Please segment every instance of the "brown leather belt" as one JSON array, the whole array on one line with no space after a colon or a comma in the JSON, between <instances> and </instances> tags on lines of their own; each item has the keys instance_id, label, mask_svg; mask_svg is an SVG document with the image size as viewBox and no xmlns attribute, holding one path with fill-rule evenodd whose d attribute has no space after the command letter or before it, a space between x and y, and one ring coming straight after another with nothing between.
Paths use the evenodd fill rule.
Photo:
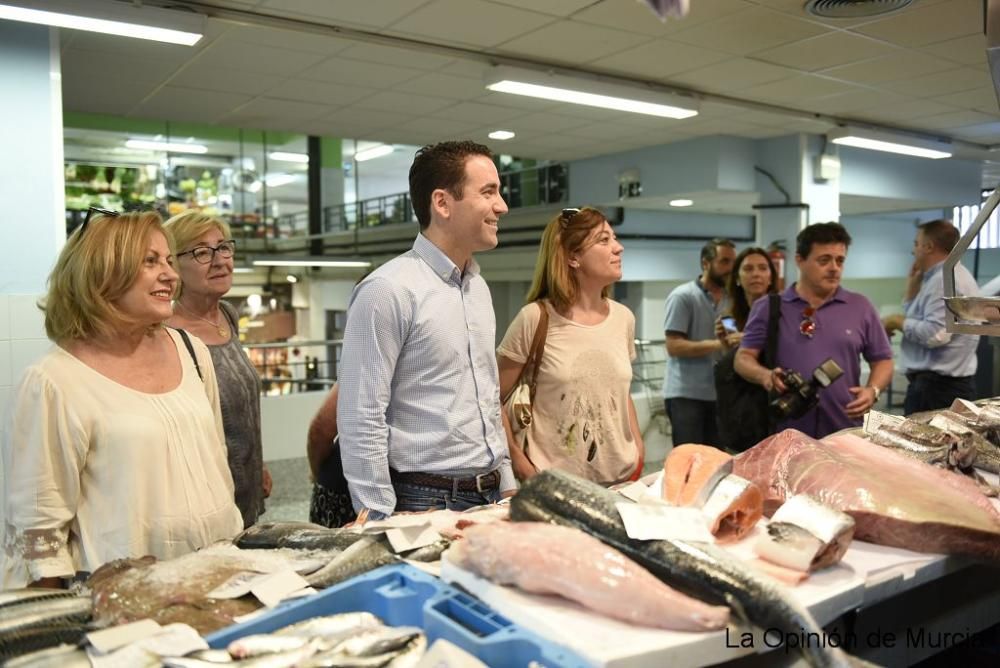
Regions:
<instances>
[{"instance_id":1,"label":"brown leather belt","mask_svg":"<svg viewBox=\"0 0 1000 668\"><path fill-rule=\"evenodd\" d=\"M469 478L454 478L437 474L417 472L401 472L390 470L391 479L395 483L406 483L426 486L438 489L449 490L484 492L497 490L500 483L500 472L495 470Z\"/></svg>"}]
</instances>

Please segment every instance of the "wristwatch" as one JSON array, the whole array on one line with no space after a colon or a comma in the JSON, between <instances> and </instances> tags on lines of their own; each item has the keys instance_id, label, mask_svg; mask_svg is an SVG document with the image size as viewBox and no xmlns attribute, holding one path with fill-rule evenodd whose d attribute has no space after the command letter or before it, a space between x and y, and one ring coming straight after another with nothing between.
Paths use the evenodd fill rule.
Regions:
<instances>
[{"instance_id":1,"label":"wristwatch","mask_svg":"<svg viewBox=\"0 0 1000 668\"><path fill-rule=\"evenodd\" d=\"M877 386L871 385L868 386L874 391L874 400L876 403L879 399L881 394L881 390Z\"/></svg>"}]
</instances>

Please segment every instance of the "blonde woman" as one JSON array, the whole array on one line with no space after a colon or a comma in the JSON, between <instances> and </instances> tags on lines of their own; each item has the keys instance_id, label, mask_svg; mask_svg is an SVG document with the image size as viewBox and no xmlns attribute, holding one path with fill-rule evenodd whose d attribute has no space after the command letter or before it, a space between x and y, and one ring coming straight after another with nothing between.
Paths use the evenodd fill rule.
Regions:
<instances>
[{"instance_id":1,"label":"blonde woman","mask_svg":"<svg viewBox=\"0 0 1000 668\"><path fill-rule=\"evenodd\" d=\"M522 372L543 307L549 314L548 332L537 375L536 394L532 410L532 422L525 431L523 444L515 442L506 414L504 418L514 471L522 481L547 468L559 468L608 486L639 474L644 458L644 448L630 392L632 375L631 362L635 357L634 336L635 320L628 308L608 298L611 286L622 277L622 247L605 217L596 208L564 209L545 229L526 306L516 315L497 351L501 398L513 390Z\"/></svg>"},{"instance_id":2,"label":"blonde woman","mask_svg":"<svg viewBox=\"0 0 1000 668\"><path fill-rule=\"evenodd\" d=\"M235 246L228 227L223 221L196 211L189 211L169 219L165 226L177 252L175 265L181 279L173 315L167 324L194 333L208 346L218 379L221 406L229 464L235 486L235 500L247 527L253 525L264 511L264 499L270 494L271 478L263 462L260 416L260 377L241 346L238 334L238 312L222 299L232 287Z\"/></svg>"},{"instance_id":3,"label":"blonde woman","mask_svg":"<svg viewBox=\"0 0 1000 668\"><path fill-rule=\"evenodd\" d=\"M166 559L190 552L217 540L231 538L243 527L233 499L233 482L227 465L216 379L207 349L200 341L161 326L172 314L171 300L177 283L173 254L157 213L116 214L98 210L68 239L49 278L49 288L43 306L47 336L56 344L25 372L14 394L2 437L5 550L0 553L1 589L33 585L56 586L79 571L92 571L112 559L148 555Z\"/></svg>"}]
</instances>

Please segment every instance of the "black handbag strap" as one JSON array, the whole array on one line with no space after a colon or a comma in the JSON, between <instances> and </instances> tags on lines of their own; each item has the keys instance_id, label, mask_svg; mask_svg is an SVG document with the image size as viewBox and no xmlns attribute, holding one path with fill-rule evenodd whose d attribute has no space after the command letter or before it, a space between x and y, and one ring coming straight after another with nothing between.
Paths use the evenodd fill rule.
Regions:
<instances>
[{"instance_id":1,"label":"black handbag strap","mask_svg":"<svg viewBox=\"0 0 1000 668\"><path fill-rule=\"evenodd\" d=\"M198 375L202 382L204 382L204 378L191 341L187 332L183 329L177 328L177 331L181 337L184 344L191 357Z\"/></svg>"},{"instance_id":2,"label":"black handbag strap","mask_svg":"<svg viewBox=\"0 0 1000 668\"><path fill-rule=\"evenodd\" d=\"M772 369L776 364L777 358L778 325L779 327L781 296L777 293L771 293L769 296L769 312L767 336L764 354L763 365Z\"/></svg>"}]
</instances>

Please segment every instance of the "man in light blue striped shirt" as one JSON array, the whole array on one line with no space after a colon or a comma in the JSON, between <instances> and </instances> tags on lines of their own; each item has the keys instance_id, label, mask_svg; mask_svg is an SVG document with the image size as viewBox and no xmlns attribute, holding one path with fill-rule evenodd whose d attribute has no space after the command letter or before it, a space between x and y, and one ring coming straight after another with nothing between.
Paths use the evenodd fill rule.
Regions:
<instances>
[{"instance_id":1,"label":"man in light blue striped shirt","mask_svg":"<svg viewBox=\"0 0 1000 668\"><path fill-rule=\"evenodd\" d=\"M472 254L496 247L498 220L508 209L500 194L499 177L488 148L471 142L446 142L419 149L410 170L410 194L420 230L411 250L381 266L356 287L349 306L339 381L338 420L343 466L355 510L369 509L369 518L378 519L396 512L448 508L459 510L499 500L517 490L502 422L495 353L495 320L490 293Z\"/></svg>"},{"instance_id":2,"label":"man in light blue striped shirt","mask_svg":"<svg viewBox=\"0 0 1000 668\"><path fill-rule=\"evenodd\" d=\"M904 414L950 407L955 398L971 400L977 398L974 377L977 367L977 351L979 336L947 332L945 324L946 308L943 296L943 263L960 239L960 231L948 220L935 220L919 225L913 247L914 263L910 273L903 305L905 313L883 317L883 324L890 336L898 330L903 332L901 347L902 365L906 370L908 385L904 403ZM957 264L954 268L956 295L979 296L978 286L972 274L962 264Z\"/></svg>"}]
</instances>

